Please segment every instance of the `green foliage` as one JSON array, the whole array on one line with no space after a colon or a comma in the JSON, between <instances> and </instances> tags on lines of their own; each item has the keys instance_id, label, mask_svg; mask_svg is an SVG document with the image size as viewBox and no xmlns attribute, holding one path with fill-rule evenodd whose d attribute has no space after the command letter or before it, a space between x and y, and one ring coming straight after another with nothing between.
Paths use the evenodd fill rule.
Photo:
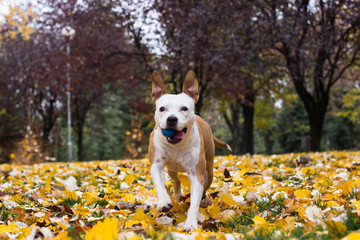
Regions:
<instances>
[{"instance_id":1,"label":"green foliage","mask_svg":"<svg viewBox=\"0 0 360 240\"><path fill-rule=\"evenodd\" d=\"M10 154L14 153L16 149L18 142L23 138L25 130L24 121L24 117L20 109L13 106L7 106L8 102L0 96L0 163L10 162Z\"/></svg>"},{"instance_id":2,"label":"green foliage","mask_svg":"<svg viewBox=\"0 0 360 240\"><path fill-rule=\"evenodd\" d=\"M301 152L300 145L301 141L301 137L309 135L310 128L308 122L307 115L302 104L299 100L295 100L288 108L283 107L277 116L276 129L276 133L274 133L276 137L276 141L278 141L281 149L274 149L275 152Z\"/></svg>"},{"instance_id":3,"label":"green foliage","mask_svg":"<svg viewBox=\"0 0 360 240\"><path fill-rule=\"evenodd\" d=\"M224 227L229 227L234 230L232 231L234 232L239 232L239 233L244 231L244 226L248 226L254 224L254 221L253 221L251 216L249 216L244 213L240 214L242 215L237 215L232 218L231 220L227 221L224 225Z\"/></svg>"},{"instance_id":4,"label":"green foliage","mask_svg":"<svg viewBox=\"0 0 360 240\"><path fill-rule=\"evenodd\" d=\"M352 149L354 146L354 141L357 137L354 133L353 131L354 127L352 123L349 119L342 117L334 117L329 119L328 118L325 129L326 133L327 147L332 150L337 150Z\"/></svg>"},{"instance_id":5,"label":"green foliage","mask_svg":"<svg viewBox=\"0 0 360 240\"><path fill-rule=\"evenodd\" d=\"M79 203L79 204L83 201L79 198L74 199L73 197L71 197L64 199L65 200L61 203L64 205L67 205L71 207L78 203Z\"/></svg>"},{"instance_id":6,"label":"green foliage","mask_svg":"<svg viewBox=\"0 0 360 240\"><path fill-rule=\"evenodd\" d=\"M4 222L6 222L8 219L10 213L9 209L8 209L4 206L3 205L0 209L0 220Z\"/></svg>"},{"instance_id":7,"label":"green foliage","mask_svg":"<svg viewBox=\"0 0 360 240\"><path fill-rule=\"evenodd\" d=\"M101 160L108 159L120 159L125 153L125 144L124 133L129 129L130 123L129 104L121 90L116 91L110 91L104 96L102 101L96 105L92 111L88 114L84 131L84 149L85 153L84 155L86 160L97 159Z\"/></svg>"}]
</instances>

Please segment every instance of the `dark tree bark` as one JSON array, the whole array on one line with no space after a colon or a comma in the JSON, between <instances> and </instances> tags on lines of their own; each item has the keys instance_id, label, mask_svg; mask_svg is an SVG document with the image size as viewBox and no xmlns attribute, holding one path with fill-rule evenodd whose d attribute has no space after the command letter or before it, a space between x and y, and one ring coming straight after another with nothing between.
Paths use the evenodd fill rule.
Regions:
<instances>
[{"instance_id":1,"label":"dark tree bark","mask_svg":"<svg viewBox=\"0 0 360 240\"><path fill-rule=\"evenodd\" d=\"M240 121L241 108L241 104L238 100L229 104L230 106L230 118L227 113L224 113L223 115L225 119L227 125L231 132L232 139L231 140L231 146L234 154L240 154L242 149L241 144L241 133L242 127Z\"/></svg>"},{"instance_id":2,"label":"dark tree bark","mask_svg":"<svg viewBox=\"0 0 360 240\"><path fill-rule=\"evenodd\" d=\"M75 110L75 115L73 119L76 121L73 121L75 127L74 129L77 135L77 149L78 147L77 156L77 161L83 161L84 159L83 139L83 135L85 122L86 116L91 107L91 102L87 102L83 103L81 99L80 100L75 98L74 102Z\"/></svg>"},{"instance_id":3,"label":"dark tree bark","mask_svg":"<svg viewBox=\"0 0 360 240\"><path fill-rule=\"evenodd\" d=\"M243 110L244 124L242 138L242 153L247 153L254 154L254 108L255 98L246 96L246 103L242 105Z\"/></svg>"},{"instance_id":4,"label":"dark tree bark","mask_svg":"<svg viewBox=\"0 0 360 240\"><path fill-rule=\"evenodd\" d=\"M57 94L52 94L50 98L51 99L46 100L47 102L46 106L43 110L42 104L41 104L44 98L44 94L42 93L40 94L39 95L39 101L37 104L37 110L40 114L42 119L43 124L42 129L42 135L43 147L46 149L48 147L50 134L59 116L60 115L55 106L55 104L57 100Z\"/></svg>"}]
</instances>

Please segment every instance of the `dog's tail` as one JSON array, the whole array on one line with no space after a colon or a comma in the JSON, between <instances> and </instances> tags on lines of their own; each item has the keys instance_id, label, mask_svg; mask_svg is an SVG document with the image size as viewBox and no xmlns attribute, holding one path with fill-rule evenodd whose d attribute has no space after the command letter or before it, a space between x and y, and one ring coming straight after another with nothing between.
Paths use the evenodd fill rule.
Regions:
<instances>
[{"instance_id":1,"label":"dog's tail","mask_svg":"<svg viewBox=\"0 0 360 240\"><path fill-rule=\"evenodd\" d=\"M213 137L213 138L215 145L221 148L228 149L226 150L232 151L231 147L229 145L215 137Z\"/></svg>"}]
</instances>

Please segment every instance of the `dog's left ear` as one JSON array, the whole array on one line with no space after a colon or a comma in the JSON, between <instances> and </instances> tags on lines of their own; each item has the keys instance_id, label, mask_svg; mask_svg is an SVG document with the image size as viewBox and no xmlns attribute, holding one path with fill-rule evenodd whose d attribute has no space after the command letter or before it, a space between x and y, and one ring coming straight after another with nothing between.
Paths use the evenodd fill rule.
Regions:
<instances>
[{"instance_id":1,"label":"dog's left ear","mask_svg":"<svg viewBox=\"0 0 360 240\"><path fill-rule=\"evenodd\" d=\"M152 75L152 96L151 96L154 103L158 99L163 95L166 94L166 88L161 76L156 72L155 71Z\"/></svg>"},{"instance_id":2,"label":"dog's left ear","mask_svg":"<svg viewBox=\"0 0 360 240\"><path fill-rule=\"evenodd\" d=\"M192 98L194 98L193 99L195 103L197 102L199 98L198 87L198 82L196 76L194 72L190 70L187 74L185 78L185 80L183 84L183 87L182 91Z\"/></svg>"}]
</instances>

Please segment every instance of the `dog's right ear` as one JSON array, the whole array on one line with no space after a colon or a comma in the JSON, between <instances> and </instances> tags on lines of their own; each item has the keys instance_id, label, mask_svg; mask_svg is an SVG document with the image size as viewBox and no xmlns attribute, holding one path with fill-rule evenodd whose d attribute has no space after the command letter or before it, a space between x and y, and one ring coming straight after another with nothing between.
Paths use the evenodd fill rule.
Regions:
<instances>
[{"instance_id":1,"label":"dog's right ear","mask_svg":"<svg viewBox=\"0 0 360 240\"><path fill-rule=\"evenodd\" d=\"M154 103L158 99L163 95L166 94L166 88L161 76L156 72L155 71L152 75L152 96L151 96Z\"/></svg>"}]
</instances>

